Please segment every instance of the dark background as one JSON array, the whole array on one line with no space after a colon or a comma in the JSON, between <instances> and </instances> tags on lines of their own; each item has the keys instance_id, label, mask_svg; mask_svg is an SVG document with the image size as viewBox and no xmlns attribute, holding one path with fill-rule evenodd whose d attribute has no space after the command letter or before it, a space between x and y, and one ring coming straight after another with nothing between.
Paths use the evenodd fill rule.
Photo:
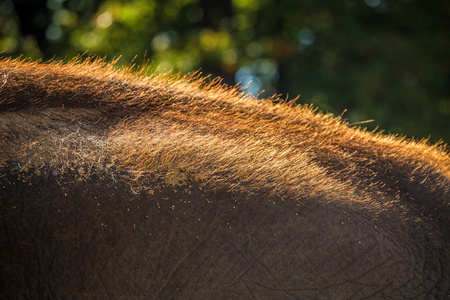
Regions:
<instances>
[{"instance_id":1,"label":"dark background","mask_svg":"<svg viewBox=\"0 0 450 300\"><path fill-rule=\"evenodd\" d=\"M223 77L225 83L248 85L247 92L263 98L280 93L282 98L300 96L297 103L312 103L322 111L342 115L351 123L375 120L364 124L370 130L377 128L419 139L430 138L431 142L450 142L450 1L376 0L177 0L0 0L0 50L3 56L41 58L45 60L53 58L68 60L81 53L96 54L109 60L121 56L119 64L141 64L148 60L153 61L152 68L162 71L172 69L183 74L201 68L203 74Z\"/></svg>"}]
</instances>

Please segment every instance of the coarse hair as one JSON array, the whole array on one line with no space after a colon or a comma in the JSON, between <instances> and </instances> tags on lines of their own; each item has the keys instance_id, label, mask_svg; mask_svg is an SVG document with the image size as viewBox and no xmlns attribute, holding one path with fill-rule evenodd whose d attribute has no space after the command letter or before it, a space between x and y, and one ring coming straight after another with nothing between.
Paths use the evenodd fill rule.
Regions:
<instances>
[{"instance_id":1,"label":"coarse hair","mask_svg":"<svg viewBox=\"0 0 450 300\"><path fill-rule=\"evenodd\" d=\"M75 59L67 63L53 61L45 63L18 59L2 58L0 64L0 165L14 166L18 172L39 174L41 167L51 168L55 174L62 174L68 170L77 172L76 181L100 172L122 177L145 189L148 179L157 179L168 185L180 186L196 181L213 188L221 188L253 194L267 194L300 199L314 198L326 202L365 203L389 210L390 203L397 201L410 201L421 203L432 201L448 209L450 181L450 156L445 145L429 145L426 140L416 141L397 136L371 132L351 125L341 118L318 112L310 106L296 105L276 98L256 99L244 94L240 89L223 85L217 80L207 80L196 73L185 76L148 74L147 69L136 70L132 67L118 68L102 59Z\"/></svg>"}]
</instances>

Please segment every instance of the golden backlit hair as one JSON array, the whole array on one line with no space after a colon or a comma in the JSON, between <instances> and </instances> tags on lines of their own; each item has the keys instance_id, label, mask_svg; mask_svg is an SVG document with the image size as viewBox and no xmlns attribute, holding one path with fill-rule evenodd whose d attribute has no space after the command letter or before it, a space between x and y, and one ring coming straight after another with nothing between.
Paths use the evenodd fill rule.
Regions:
<instances>
[{"instance_id":1,"label":"golden backlit hair","mask_svg":"<svg viewBox=\"0 0 450 300\"><path fill-rule=\"evenodd\" d=\"M184 77L168 75L147 75L146 70L136 71L131 68L117 68L111 63L96 59L74 60L66 64L56 61L45 63L3 58L0 63L0 166L13 165L21 172L39 175L42 168L51 168L55 175L73 171L78 181L99 172L121 177L144 189L148 180L160 180L167 185L182 186L192 181L200 182L206 186L238 191L304 199L313 197L324 201L371 202L375 199L385 199L383 206L403 198L431 197L448 202L450 179L450 158L445 146L431 146L424 140L418 142L367 131L349 125L339 117L318 113L309 106L298 106L274 99L259 100L246 96L238 88L221 85L217 80L208 81L194 74Z\"/></svg>"}]
</instances>

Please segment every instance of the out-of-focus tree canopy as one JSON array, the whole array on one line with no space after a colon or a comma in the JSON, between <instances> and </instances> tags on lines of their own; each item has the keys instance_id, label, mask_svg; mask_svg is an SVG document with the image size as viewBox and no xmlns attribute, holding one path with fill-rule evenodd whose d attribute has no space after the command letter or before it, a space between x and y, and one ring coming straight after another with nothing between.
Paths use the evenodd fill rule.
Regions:
<instances>
[{"instance_id":1,"label":"out-of-focus tree canopy","mask_svg":"<svg viewBox=\"0 0 450 300\"><path fill-rule=\"evenodd\" d=\"M184 73L201 68L203 73L221 76L230 84L248 85L247 91L262 97L279 94L293 98L300 94L299 103L312 103L321 109L338 115L347 110L343 116L351 123L374 119L372 123L365 124L370 130L376 127L418 138L429 137L434 142L440 139L450 143L450 0L427 1L413 0L342 0L330 1L308 0L81 0L3 0L0 4L0 50L3 56L17 56L21 54L35 58L57 58L68 59L85 52L111 58L121 56L121 63L142 63L146 58L162 69L173 69Z\"/></svg>"}]
</instances>

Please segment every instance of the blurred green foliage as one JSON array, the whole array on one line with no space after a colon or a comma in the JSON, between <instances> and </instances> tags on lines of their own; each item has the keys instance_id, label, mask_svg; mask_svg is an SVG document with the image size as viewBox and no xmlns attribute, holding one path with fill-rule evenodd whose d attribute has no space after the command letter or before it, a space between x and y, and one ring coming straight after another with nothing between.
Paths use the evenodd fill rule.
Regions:
<instances>
[{"instance_id":1,"label":"blurred green foliage","mask_svg":"<svg viewBox=\"0 0 450 300\"><path fill-rule=\"evenodd\" d=\"M265 97L277 94L292 97L300 96L298 103L313 103L321 109L339 115L347 110L343 116L353 123L372 119L376 121L364 125L370 129L379 128L417 138L430 137L433 143L441 139L450 143L450 57L449 52L450 0L425 1L413 0L339 0L335 1L315 0L95 0L3 0L0 4L0 49L4 56L17 56L21 54L35 58L57 58L68 59L85 52L111 58L121 56L121 63L141 63L148 59L161 70L173 69L184 73L201 68L203 73L221 76L228 84L241 83L250 93Z\"/></svg>"}]
</instances>

